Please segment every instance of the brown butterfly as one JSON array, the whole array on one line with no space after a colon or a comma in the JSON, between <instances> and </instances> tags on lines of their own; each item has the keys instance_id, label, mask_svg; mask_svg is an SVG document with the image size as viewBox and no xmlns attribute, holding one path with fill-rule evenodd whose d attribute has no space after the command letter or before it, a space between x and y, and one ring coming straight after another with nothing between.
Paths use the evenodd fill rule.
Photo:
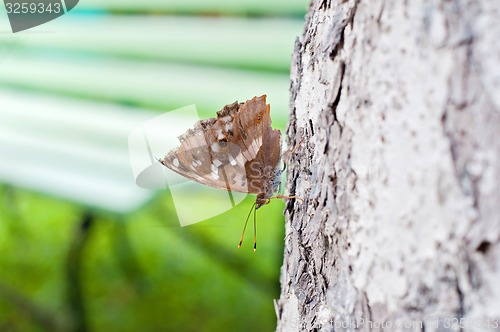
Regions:
<instances>
[{"instance_id":1,"label":"brown butterfly","mask_svg":"<svg viewBox=\"0 0 500 332\"><path fill-rule=\"evenodd\" d=\"M254 252L256 248L256 222L255 211L265 204L279 191L281 184L280 178L283 171L280 167L281 153L281 132L271 128L270 105L266 103L266 94L241 103L236 102L227 105L221 110L217 112L217 117L199 121L183 135L179 136L181 146L169 152L160 162L165 166L185 177L205 185L225 190L253 194L257 194L256 201L248 215L238 248L240 247L250 214L254 210ZM281 198L294 198L291 196L275 196Z\"/></svg>"}]
</instances>

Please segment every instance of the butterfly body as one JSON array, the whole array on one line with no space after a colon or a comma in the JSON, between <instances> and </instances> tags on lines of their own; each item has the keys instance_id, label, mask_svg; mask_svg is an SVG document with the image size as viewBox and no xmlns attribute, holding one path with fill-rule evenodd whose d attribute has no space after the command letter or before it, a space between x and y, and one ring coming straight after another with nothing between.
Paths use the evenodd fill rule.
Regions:
<instances>
[{"instance_id":1,"label":"butterfly body","mask_svg":"<svg viewBox=\"0 0 500 332\"><path fill-rule=\"evenodd\" d=\"M256 209L269 202L280 186L280 177L282 172L280 168L281 154L281 132L271 128L270 106L266 102L266 96L262 95L242 103L235 102L227 105L217 113L217 117L199 121L183 135L179 136L180 146L167 154L160 162L165 166L185 177L205 185L220 189L246 193L257 194L256 203Z\"/></svg>"}]
</instances>

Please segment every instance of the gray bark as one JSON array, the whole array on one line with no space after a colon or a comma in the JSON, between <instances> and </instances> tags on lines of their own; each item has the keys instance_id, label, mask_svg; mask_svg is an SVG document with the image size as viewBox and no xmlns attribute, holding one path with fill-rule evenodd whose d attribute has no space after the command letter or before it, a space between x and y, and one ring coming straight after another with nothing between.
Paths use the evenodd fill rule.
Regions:
<instances>
[{"instance_id":1,"label":"gray bark","mask_svg":"<svg viewBox=\"0 0 500 332\"><path fill-rule=\"evenodd\" d=\"M457 330L482 331L500 329L500 130L500 7L497 0L454 0L414 1L392 0L313 0L306 18L305 32L296 42L292 67L289 145L302 144L288 162L288 192L303 199L288 202L284 260L281 275L282 294L276 304L279 331L311 331L378 330Z\"/></svg>"}]
</instances>

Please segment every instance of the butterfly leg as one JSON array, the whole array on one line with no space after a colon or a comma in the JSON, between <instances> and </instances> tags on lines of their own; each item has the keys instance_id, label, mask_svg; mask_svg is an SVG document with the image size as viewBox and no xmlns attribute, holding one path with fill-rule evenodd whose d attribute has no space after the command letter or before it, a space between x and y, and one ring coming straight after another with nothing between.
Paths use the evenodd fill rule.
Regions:
<instances>
[{"instance_id":1,"label":"butterfly leg","mask_svg":"<svg viewBox=\"0 0 500 332\"><path fill-rule=\"evenodd\" d=\"M287 164L287 161L296 150L300 147L302 143L302 138L301 140L297 146L295 146L290 152L290 149L289 149L285 152L282 154L281 158L283 161L283 167L280 173L281 174L283 174L285 172ZM280 181L278 192L281 192L282 186L281 188L281 183Z\"/></svg>"},{"instance_id":2,"label":"butterfly leg","mask_svg":"<svg viewBox=\"0 0 500 332\"><path fill-rule=\"evenodd\" d=\"M286 160L292 156L302 144L303 140L302 138L297 145L291 150L289 149L285 152L282 154L283 164L283 169L281 170L282 174L286 169L286 164L287 166ZM272 198L291 199L297 199L303 202L303 199L295 196L282 195L282 186L281 181L278 186L278 195Z\"/></svg>"},{"instance_id":3,"label":"butterfly leg","mask_svg":"<svg viewBox=\"0 0 500 332\"><path fill-rule=\"evenodd\" d=\"M302 198L296 196L280 195L278 195L272 198L283 199L296 199L302 202L301 203L305 202L304 201Z\"/></svg>"},{"instance_id":4,"label":"butterfly leg","mask_svg":"<svg viewBox=\"0 0 500 332\"><path fill-rule=\"evenodd\" d=\"M301 139L297 145L291 150L289 149L282 154L281 158L284 160L286 160L295 153L298 148L302 145L303 139Z\"/></svg>"}]
</instances>

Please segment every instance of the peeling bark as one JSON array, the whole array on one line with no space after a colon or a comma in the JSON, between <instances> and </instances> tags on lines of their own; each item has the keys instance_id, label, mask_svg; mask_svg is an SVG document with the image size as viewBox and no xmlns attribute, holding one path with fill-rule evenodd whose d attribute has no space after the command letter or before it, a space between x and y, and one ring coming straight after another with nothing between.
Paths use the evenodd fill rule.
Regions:
<instances>
[{"instance_id":1,"label":"peeling bark","mask_svg":"<svg viewBox=\"0 0 500 332\"><path fill-rule=\"evenodd\" d=\"M385 330L491 330L500 328L500 38L500 8L495 0L404 1L312 0L306 22L305 33L296 41L291 76L290 124L288 130L289 146L303 143L288 163L288 191L303 199L288 202L284 260L281 275L282 294L276 305L279 331L299 331Z\"/></svg>"}]
</instances>

